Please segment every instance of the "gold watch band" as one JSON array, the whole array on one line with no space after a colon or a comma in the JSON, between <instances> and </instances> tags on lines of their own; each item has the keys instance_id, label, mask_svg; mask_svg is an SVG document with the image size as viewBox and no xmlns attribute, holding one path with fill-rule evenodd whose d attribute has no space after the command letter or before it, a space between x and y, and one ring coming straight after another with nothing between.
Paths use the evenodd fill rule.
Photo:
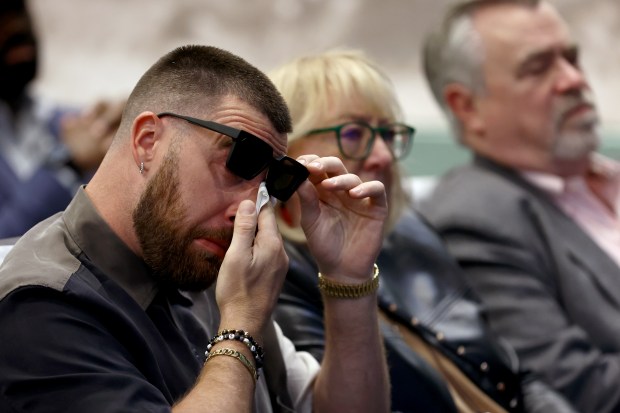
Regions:
<instances>
[{"instance_id":1,"label":"gold watch band","mask_svg":"<svg viewBox=\"0 0 620 413\"><path fill-rule=\"evenodd\" d=\"M374 264L373 278L361 284L350 284L342 283L330 280L324 277L320 272L318 273L319 281L318 285L321 292L327 296L337 298L355 299L369 295L373 293L378 289L379 283L379 270L378 266Z\"/></svg>"}]
</instances>

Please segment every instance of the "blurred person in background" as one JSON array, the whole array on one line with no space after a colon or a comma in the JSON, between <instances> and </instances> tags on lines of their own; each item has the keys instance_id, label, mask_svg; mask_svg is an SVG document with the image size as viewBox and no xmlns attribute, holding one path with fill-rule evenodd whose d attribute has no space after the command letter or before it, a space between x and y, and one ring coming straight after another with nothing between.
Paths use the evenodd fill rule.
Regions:
<instances>
[{"instance_id":1,"label":"blurred person in background","mask_svg":"<svg viewBox=\"0 0 620 413\"><path fill-rule=\"evenodd\" d=\"M295 59L273 71L270 76L288 103L293 122L293 131L289 136L289 152L293 157L303 153L340 157L348 169L365 181L378 180L384 183L389 198L389 215L382 248L377 262L381 271L378 304L382 318L381 326L390 369L392 410L403 412L475 412L482 411L505 412L573 412L564 400L543 383L520 371L514 352L494 337L486 327L479 303L466 282L456 262L450 257L433 229L410 208L401 181L398 160L406 156L413 142L414 128L400 122L401 112L391 82L377 65L358 50L334 50L321 54ZM323 357L327 338L323 319L324 299L317 276L317 266L310 253L300 226L300 209L297 196L275 207L289 260L289 270L276 312L276 320L298 349L308 351L320 361Z\"/></svg>"},{"instance_id":2,"label":"blurred person in background","mask_svg":"<svg viewBox=\"0 0 620 413\"><path fill-rule=\"evenodd\" d=\"M523 366L538 373L584 413L620 412L620 228L619 213L620 164L595 152L599 144L598 117L588 80L580 64L579 50L565 21L549 2L532 0L478 0L459 3L447 12L444 22L425 42L424 68L433 93L451 121L456 136L474 155L471 163L447 173L421 210L438 230L484 304L492 329L515 348Z\"/></svg>"},{"instance_id":3,"label":"blurred person in background","mask_svg":"<svg viewBox=\"0 0 620 413\"><path fill-rule=\"evenodd\" d=\"M30 15L25 0L3 0L0 4L0 237L12 237L21 235L35 223L65 208L78 187L90 177L102 159L118 126L123 105L122 102L100 102L84 113L58 107L33 96L27 89L37 74L38 59L37 40Z\"/></svg>"}]
</instances>

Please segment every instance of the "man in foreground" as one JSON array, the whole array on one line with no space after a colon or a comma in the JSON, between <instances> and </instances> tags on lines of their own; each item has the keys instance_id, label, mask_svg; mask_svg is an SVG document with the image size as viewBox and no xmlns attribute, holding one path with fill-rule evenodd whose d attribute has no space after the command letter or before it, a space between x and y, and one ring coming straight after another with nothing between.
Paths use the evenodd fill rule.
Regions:
<instances>
[{"instance_id":1,"label":"man in foreground","mask_svg":"<svg viewBox=\"0 0 620 413\"><path fill-rule=\"evenodd\" d=\"M164 412L262 412L295 410L384 412L389 410L387 374L379 337L376 306L377 274L372 268L379 250L387 205L384 187L377 181L362 183L358 177L348 173L338 158L298 157L299 162L285 156L286 134L292 126L286 105L266 76L242 59L214 47L186 46L168 53L146 72L129 97L117 135L96 174L65 211L37 225L20 240L6 258L0 273L0 411L116 412L135 411ZM326 299L327 349L321 368L306 354L297 352L270 320L288 265L270 203L257 214L254 200L261 180L274 196L285 201L296 190L302 202L302 224L329 291L342 288L356 296L352 299Z\"/></svg>"}]
</instances>

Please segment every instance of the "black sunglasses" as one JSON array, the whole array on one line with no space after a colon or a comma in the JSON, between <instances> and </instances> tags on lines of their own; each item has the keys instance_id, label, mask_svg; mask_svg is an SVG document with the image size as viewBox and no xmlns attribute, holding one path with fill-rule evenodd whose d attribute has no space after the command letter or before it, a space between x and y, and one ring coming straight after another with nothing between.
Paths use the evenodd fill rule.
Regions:
<instances>
[{"instance_id":1,"label":"black sunglasses","mask_svg":"<svg viewBox=\"0 0 620 413\"><path fill-rule=\"evenodd\" d=\"M234 140L226 162L226 167L234 174L246 180L250 180L256 177L262 171L267 168L266 186L269 194L284 202L288 200L309 175L308 171L302 164L287 156L283 156L277 159L273 157L273 150L269 144L252 134L248 132L215 122L184 116L169 112L164 112L157 115L159 117L169 116L181 119L193 124L227 136Z\"/></svg>"}]
</instances>

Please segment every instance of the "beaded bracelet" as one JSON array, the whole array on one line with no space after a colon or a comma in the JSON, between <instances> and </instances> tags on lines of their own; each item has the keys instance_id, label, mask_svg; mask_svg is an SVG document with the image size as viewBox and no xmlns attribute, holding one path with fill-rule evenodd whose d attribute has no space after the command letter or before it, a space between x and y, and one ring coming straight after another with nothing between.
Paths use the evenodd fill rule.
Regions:
<instances>
[{"instance_id":1,"label":"beaded bracelet","mask_svg":"<svg viewBox=\"0 0 620 413\"><path fill-rule=\"evenodd\" d=\"M256 364L256 368L259 369L263 366L264 353L262 347L258 345L251 335L247 332L243 330L231 330L227 329L220 332L210 340L205 353L207 357L210 351L215 344L225 340L236 340L246 344L253 356Z\"/></svg>"},{"instance_id":2,"label":"beaded bracelet","mask_svg":"<svg viewBox=\"0 0 620 413\"><path fill-rule=\"evenodd\" d=\"M241 353L233 349L227 348L222 348L217 350L212 353L209 353L205 361L205 364L214 357L222 355L229 356L234 358L240 361L246 368L250 373L255 382L255 384L259 377L259 374L249 360Z\"/></svg>"}]
</instances>

